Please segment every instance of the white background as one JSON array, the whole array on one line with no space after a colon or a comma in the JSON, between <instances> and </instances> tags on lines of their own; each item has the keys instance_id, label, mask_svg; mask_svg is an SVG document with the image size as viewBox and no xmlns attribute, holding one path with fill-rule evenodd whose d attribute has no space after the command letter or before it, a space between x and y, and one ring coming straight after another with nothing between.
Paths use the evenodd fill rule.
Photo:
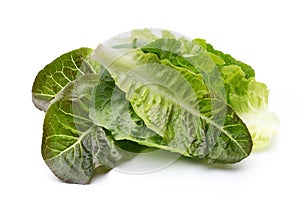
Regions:
<instances>
[{"instance_id":1,"label":"white background","mask_svg":"<svg viewBox=\"0 0 300 200\"><path fill-rule=\"evenodd\" d=\"M12 0L0 2L0 56L1 60L0 83L1 90L0 107L1 120L0 163L0 199L111 199L182 199L186 198L209 199L261 199L265 198L296 199L300 197L299 192L300 114L300 72L299 5L296 0L266 1L168 1L158 0L136 1L129 0L119 1L114 0L104 1L56 1ZM63 53L82 46L94 48L101 42L117 34L136 28L153 27L173 30L193 38L202 37L219 49L253 66L256 71L257 80L267 83L270 90L269 108L276 112L280 119L280 125L278 134L270 148L263 152L253 154L239 164L222 169L209 167L187 159L179 159L171 166L155 173L139 175L121 173L113 170L105 174L98 173L89 185L78 185L62 183L53 175L43 161L40 152L40 148L44 113L36 110L31 101L31 87L36 74L46 64Z\"/></svg>"}]
</instances>

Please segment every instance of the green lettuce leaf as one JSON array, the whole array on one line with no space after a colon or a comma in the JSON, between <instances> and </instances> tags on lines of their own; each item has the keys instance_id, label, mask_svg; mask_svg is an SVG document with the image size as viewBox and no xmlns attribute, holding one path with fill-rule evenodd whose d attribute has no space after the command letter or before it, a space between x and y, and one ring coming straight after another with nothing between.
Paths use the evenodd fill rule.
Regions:
<instances>
[{"instance_id":1,"label":"green lettuce leaf","mask_svg":"<svg viewBox=\"0 0 300 200\"><path fill-rule=\"evenodd\" d=\"M126 99L129 100L134 111L144 122L148 128L154 131L163 138L165 143L170 144L182 145L182 149L196 157L203 158L208 162L229 163L237 162L246 157L250 154L252 146L251 138L246 127L238 116L223 102L218 99L211 98L208 94L205 98L197 96L198 92L189 80L197 77L187 70L180 72L176 69L167 65L161 64L159 58L154 54L150 53L146 54L142 51L138 49L116 49L107 47L100 45L95 52L93 57L105 67L114 79L115 83L126 95ZM191 77L186 79L183 73L189 73ZM183 138L186 142L178 142L177 138ZM112 111L113 114L117 113Z\"/></svg>"},{"instance_id":2,"label":"green lettuce leaf","mask_svg":"<svg viewBox=\"0 0 300 200\"><path fill-rule=\"evenodd\" d=\"M112 133L113 137L117 140L127 140L134 141L140 144L152 147L155 147L180 153L188 155L185 149L176 148L172 149L172 147L158 134L154 131L148 128L144 122L134 111L130 103L126 98L125 93L118 88L115 84L113 79L108 72L102 74L101 80L101 84L96 87L94 91L92 105L93 105L90 109L90 117L94 123L107 129Z\"/></svg>"},{"instance_id":3,"label":"green lettuce leaf","mask_svg":"<svg viewBox=\"0 0 300 200\"><path fill-rule=\"evenodd\" d=\"M124 152L116 146L114 139L110 135L110 133L106 131L101 127L94 124L89 118L89 110L92 91L99 82L99 75L91 74L85 75L69 84L65 88L62 95L53 102L49 107L46 113L43 130L42 149L42 155L46 163L55 175L60 179L66 182L84 184L88 183L92 177L95 169L98 165L103 165L108 168L114 167L119 160L124 156Z\"/></svg>"},{"instance_id":4,"label":"green lettuce leaf","mask_svg":"<svg viewBox=\"0 0 300 200\"><path fill-rule=\"evenodd\" d=\"M208 163L235 163L247 157L253 149L257 150L266 147L277 130L278 118L274 113L268 110L268 89L266 85L255 80L255 74L253 68L229 55L215 49L203 39L196 38L192 41L181 35L167 30L151 29L141 29L117 36L101 45L94 51L88 48L80 48L62 55L46 66L38 73L32 88L32 101L37 108L46 112L43 128L42 151L43 158L53 173L61 180L72 183L85 184L89 183L97 167L112 168L143 150L152 147L178 153L185 156L203 160Z\"/></svg>"},{"instance_id":5,"label":"green lettuce leaf","mask_svg":"<svg viewBox=\"0 0 300 200\"><path fill-rule=\"evenodd\" d=\"M37 108L41 110L46 111L51 101L71 82L81 77L82 75L90 73L99 73L100 65L96 62L90 59L90 55L93 50L89 48L80 48L64 54L46 66L38 74L35 79L32 89L32 99L34 104Z\"/></svg>"},{"instance_id":6,"label":"green lettuce leaf","mask_svg":"<svg viewBox=\"0 0 300 200\"><path fill-rule=\"evenodd\" d=\"M268 145L276 132L279 121L275 113L268 111L268 94L269 92L265 84L255 81L255 73L252 67L242 62L237 60L230 55L214 49L212 45L207 43L202 39L195 39L191 42L189 42L189 47L183 50L184 44L180 39L160 38L140 48L145 52L155 53L161 59L167 59L174 65L188 69L196 73L202 74L205 82L208 85L211 92L217 94L218 98L227 102L246 124L251 134L253 141L253 149L256 150L262 149ZM205 58L206 52L209 58ZM201 49L194 48L195 45ZM211 64L212 60L215 65Z\"/></svg>"},{"instance_id":7,"label":"green lettuce leaf","mask_svg":"<svg viewBox=\"0 0 300 200\"><path fill-rule=\"evenodd\" d=\"M260 150L267 147L274 135L276 134L279 121L275 113L268 110L268 97L269 91L264 83L259 82L255 81L255 78L253 77L247 79L246 75L239 65L233 65L219 67L221 72L227 89L227 101L242 119L244 121L248 128L252 137L254 150Z\"/></svg>"},{"instance_id":8,"label":"green lettuce leaf","mask_svg":"<svg viewBox=\"0 0 300 200\"><path fill-rule=\"evenodd\" d=\"M223 81L220 74L219 70L215 64L211 57L204 49L197 45L185 39L179 39L161 38L141 48L142 51L146 53L153 53L157 55L161 60L167 60L173 65L187 69L196 74L201 74L205 83L208 87L210 89L211 95L217 95L220 100L226 101L226 97L224 85Z\"/></svg>"},{"instance_id":9,"label":"green lettuce leaf","mask_svg":"<svg viewBox=\"0 0 300 200\"><path fill-rule=\"evenodd\" d=\"M223 80L226 91L226 101L242 119L248 127L253 140L253 151L261 150L267 147L273 137L277 132L277 128L279 123L279 119L274 112L268 110L268 101L269 91L267 87L264 83L258 82L255 79L255 73L252 67L242 62L237 60L230 55L214 49L212 45L207 43L202 39L195 39L194 42L209 52L211 57L217 65Z\"/></svg>"},{"instance_id":10,"label":"green lettuce leaf","mask_svg":"<svg viewBox=\"0 0 300 200\"><path fill-rule=\"evenodd\" d=\"M42 155L46 163L55 175L60 179L66 182L82 184L89 183L97 167L113 168L118 163L132 157L137 153L146 148L130 141L115 141L110 132L94 124L89 118L89 108L91 105L91 93L95 87L99 84L99 75L101 71L101 65L90 58L92 50L88 48L81 48L67 53L61 56L48 65L38 73L33 86L33 101L38 108L46 111L43 129L42 151Z\"/></svg>"},{"instance_id":11,"label":"green lettuce leaf","mask_svg":"<svg viewBox=\"0 0 300 200\"><path fill-rule=\"evenodd\" d=\"M253 77L255 77L255 72L253 68L247 64L235 59L231 55L227 54L225 54L222 52L218 50L214 49L212 45L208 43L203 39L198 38L193 40L193 42L197 44L203 48L210 53L210 55L215 62L217 66L222 66L235 65L240 66L240 67L245 74L245 78L247 79Z\"/></svg>"}]
</instances>

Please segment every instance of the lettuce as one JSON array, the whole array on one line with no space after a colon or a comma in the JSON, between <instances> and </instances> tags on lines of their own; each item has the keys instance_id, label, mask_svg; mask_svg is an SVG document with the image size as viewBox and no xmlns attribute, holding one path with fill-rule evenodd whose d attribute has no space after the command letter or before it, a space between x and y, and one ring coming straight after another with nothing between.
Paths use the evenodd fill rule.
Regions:
<instances>
[{"instance_id":1,"label":"lettuce","mask_svg":"<svg viewBox=\"0 0 300 200\"><path fill-rule=\"evenodd\" d=\"M201 73L204 77L207 83L212 89L216 93L224 99L243 120L250 132L253 142L253 150L260 150L267 147L276 132L279 121L275 113L268 110L268 97L269 91L264 83L257 82L255 79L255 72L253 68L247 64L237 60L230 55L214 49L212 45L207 43L204 39L195 39L191 42L183 38L177 39L170 33L160 39L153 40L146 45L142 47L143 51L157 54L162 59L169 59L174 65L186 68L196 73ZM194 67L197 62L192 55L194 55L202 51L207 52L213 62L216 66L219 73L210 71L217 69L206 63L205 65L211 67L200 69ZM188 55L189 56L184 58L184 55ZM203 56L200 61L203 62Z\"/></svg>"},{"instance_id":2,"label":"lettuce","mask_svg":"<svg viewBox=\"0 0 300 200\"><path fill-rule=\"evenodd\" d=\"M174 65L188 69L196 73L200 73L204 78L206 82L214 92L218 94L226 103L230 105L233 109L243 120L250 132L253 142L253 150L261 150L267 147L276 133L279 122L278 118L274 112L268 110L268 98L269 90L265 84L255 80L255 70L249 65L237 60L230 55L214 49L212 45L208 43L203 39L198 38L191 41L191 42L183 37L177 38L168 31L167 34L162 34L162 38L158 38L151 40L152 36L147 39L148 43L140 48L145 52L155 53L161 59L167 59ZM211 59L207 60L203 68L195 68L199 62L194 56L198 54L202 52L208 53ZM208 62L213 62L216 68L211 66L213 65ZM204 58L202 55L200 62L203 62Z\"/></svg>"},{"instance_id":3,"label":"lettuce","mask_svg":"<svg viewBox=\"0 0 300 200\"><path fill-rule=\"evenodd\" d=\"M231 56L215 49L203 39L190 40L179 34L165 30L151 29L141 29L117 36L98 46L94 51L89 48L82 48L66 53L44 67L37 75L32 88L32 101L37 108L46 112L43 128L42 151L43 158L47 165L58 178L66 182L85 184L89 183L94 173L96 167L113 168L121 162L146 148L157 148L173 152L209 163L236 163L248 157L253 149L257 150L266 147L277 130L278 120L276 114L268 110L268 96L269 92L266 85L255 80L255 73L252 67L235 59Z\"/></svg>"},{"instance_id":4,"label":"lettuce","mask_svg":"<svg viewBox=\"0 0 300 200\"><path fill-rule=\"evenodd\" d=\"M97 92L95 98L96 103L94 111L97 113L92 118L95 124L105 127L112 132L116 139L122 136L122 139L133 140L146 146L155 147L179 153L186 156L203 159L207 163L235 163L245 158L250 154L252 146L252 142L247 128L242 121L230 107L226 103L212 95L203 80L201 76L183 68L179 68L171 65L162 64L157 56L151 53L145 53L138 49L120 51L120 49L109 48L102 45L97 48L93 57L97 59L107 70L114 80L117 87L116 91L120 90L124 92L123 97L121 92L114 93L114 86L102 88L101 92ZM143 121L145 125L139 125L135 123L127 108L129 103L136 114ZM111 94L108 98L101 95L104 91Z\"/></svg>"},{"instance_id":5,"label":"lettuce","mask_svg":"<svg viewBox=\"0 0 300 200\"><path fill-rule=\"evenodd\" d=\"M257 82L255 79L255 72L250 66L240 61L238 61L231 56L214 49L212 45L208 44L202 39L195 39L194 42L195 42L203 47L208 51L218 67L222 77L226 91L227 102L242 119L249 129L253 142L253 150L261 150L267 147L270 142L277 131L279 120L275 113L268 110L268 99L269 91L265 83Z\"/></svg>"}]
</instances>

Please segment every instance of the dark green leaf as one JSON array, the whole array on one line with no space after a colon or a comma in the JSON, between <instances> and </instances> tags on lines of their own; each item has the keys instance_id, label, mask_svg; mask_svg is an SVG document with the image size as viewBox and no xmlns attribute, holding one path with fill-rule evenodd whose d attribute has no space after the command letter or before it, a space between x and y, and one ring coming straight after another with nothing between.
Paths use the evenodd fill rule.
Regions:
<instances>
[{"instance_id":1,"label":"dark green leaf","mask_svg":"<svg viewBox=\"0 0 300 200\"><path fill-rule=\"evenodd\" d=\"M117 162L122 158L123 152L116 146L113 138L100 127L95 125L89 118L89 110L92 90L99 82L98 75L91 74L83 76L79 79L69 84L65 88L63 92L64 95L58 98L52 103L47 111L44 123L44 128L42 147L42 154L45 161L49 167L57 177L66 182L85 184L88 183L93 175L95 167L101 164L107 167L114 167Z\"/></svg>"},{"instance_id":2,"label":"dark green leaf","mask_svg":"<svg viewBox=\"0 0 300 200\"><path fill-rule=\"evenodd\" d=\"M41 110L46 111L49 104L69 83L81 77L82 75L90 73L99 73L100 65L94 61L90 60L90 54L92 53L92 49L88 48L81 48L67 53L62 55L49 64L42 70L37 75L32 88L32 98L33 102L37 108Z\"/></svg>"},{"instance_id":3,"label":"dark green leaf","mask_svg":"<svg viewBox=\"0 0 300 200\"><path fill-rule=\"evenodd\" d=\"M163 146L157 146L157 140L154 142L148 141L142 144L166 149L194 157L203 158L208 162L231 163L239 161L249 155L251 151L252 143L248 130L241 120L224 101L211 98L210 93L202 79L200 74L196 74L184 68L173 66L158 64L159 60L152 58L156 57L152 53L145 54L139 50L120 51L100 46L95 53L96 58L105 66L114 79L117 85L126 95L135 113L140 117L147 127L153 131L155 137L162 136ZM118 95L116 99L112 98L116 103L109 102L109 91L103 99L96 111L103 109L104 113L97 115L101 117L100 123L105 121L106 116L111 116L106 125L109 129L119 125L125 133L119 132L124 135L133 135L133 133L143 138L145 133L137 130L143 130L144 125L139 126L132 117L127 113L124 117L124 111L128 110L128 103ZM114 90L114 85L109 85L105 91ZM235 132L235 127L239 127L239 132ZM203 95L203 88L207 94ZM106 108L113 105L117 105L111 108ZM99 95L94 98L99 100ZM146 130L146 135L150 133ZM144 139L138 141L146 141Z\"/></svg>"}]
</instances>

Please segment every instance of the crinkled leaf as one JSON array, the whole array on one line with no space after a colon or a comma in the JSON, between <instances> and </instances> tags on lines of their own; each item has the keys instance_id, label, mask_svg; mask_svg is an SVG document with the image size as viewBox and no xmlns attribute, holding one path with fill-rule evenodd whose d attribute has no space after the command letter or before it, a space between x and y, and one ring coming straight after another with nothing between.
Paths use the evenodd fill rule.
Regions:
<instances>
[{"instance_id":1,"label":"crinkled leaf","mask_svg":"<svg viewBox=\"0 0 300 200\"><path fill-rule=\"evenodd\" d=\"M187 148L191 145L191 141L187 141L188 138L183 135L185 134L176 135L172 142L162 137L154 131L148 128L144 122L134 111L131 105L125 96L125 93L115 86L114 81L107 72L107 76L103 76L99 85L95 88L93 102L94 107L91 108L90 113L90 118L93 119L94 123L100 126L102 126L111 131L115 139L120 140L128 140L137 142L137 143L151 147L155 147L180 153L187 156L191 156L195 154L195 152L191 152L191 148Z\"/></svg>"},{"instance_id":2,"label":"crinkled leaf","mask_svg":"<svg viewBox=\"0 0 300 200\"><path fill-rule=\"evenodd\" d=\"M88 183L93 175L95 167L101 164L107 167L112 167L122 158L123 154L116 146L113 138L100 127L94 124L89 118L89 110L92 90L98 83L99 79L97 75L91 74L83 76L79 79L69 84L65 87L63 95L58 98L52 103L47 111L46 116L44 121L42 147L42 155L46 163L56 176L60 179L67 182L84 184Z\"/></svg>"},{"instance_id":3,"label":"crinkled leaf","mask_svg":"<svg viewBox=\"0 0 300 200\"><path fill-rule=\"evenodd\" d=\"M279 121L275 113L268 110L268 96L269 92L266 85L264 83L256 82L254 77L247 79L246 75L243 71L240 66L234 65L220 67L220 71L224 80L226 86L227 94L227 98L228 102L246 124L249 130L253 140L253 149L258 150L263 148L267 146L274 135L277 131L277 128Z\"/></svg>"},{"instance_id":4,"label":"crinkled leaf","mask_svg":"<svg viewBox=\"0 0 300 200\"><path fill-rule=\"evenodd\" d=\"M200 100L197 96L197 92L187 78L175 69L166 65L158 64L154 55L150 53L146 54L139 50L127 50L108 48L100 44L93 57L105 66L114 79L117 86L126 93L126 97L130 102L134 111L145 123L147 127L153 130L158 134L169 144L173 142L179 146L176 136L186 138L187 143L182 143L184 149L188 151L193 143L199 148L193 152L195 156L204 157L208 162L231 163L236 162L248 156L251 151L252 144L250 135L246 127L238 116L223 102L219 100L207 97Z\"/></svg>"},{"instance_id":5,"label":"crinkled leaf","mask_svg":"<svg viewBox=\"0 0 300 200\"><path fill-rule=\"evenodd\" d=\"M81 48L64 54L59 57L49 64L45 66L45 68L39 72L35 79L32 89L32 99L34 104L37 108L41 110L46 111L49 104L69 83L81 77L82 75L90 73L99 73L100 65L94 61L90 59L90 55L93 49L87 48Z\"/></svg>"},{"instance_id":6,"label":"crinkled leaf","mask_svg":"<svg viewBox=\"0 0 300 200\"><path fill-rule=\"evenodd\" d=\"M208 43L203 39L200 39L198 38L193 40L195 43L199 45L203 48L207 50L210 54L212 58L218 66L222 66L235 65L240 66L243 71L245 74L245 76L248 80L248 78L255 77L255 72L253 68L247 64L235 59L231 55L227 54L225 54L222 52L218 50L214 49L212 45Z\"/></svg>"},{"instance_id":7,"label":"crinkled leaf","mask_svg":"<svg viewBox=\"0 0 300 200\"><path fill-rule=\"evenodd\" d=\"M240 116L247 126L253 140L253 149L258 150L262 149L268 145L277 131L277 127L279 123L278 118L275 113L268 110L268 96L269 92L265 84L255 80L255 73L252 67L242 62L237 60L230 55L214 49L212 45L207 43L202 39L195 39L194 42L209 52L211 58L217 65L224 83L226 91L226 101L233 109Z\"/></svg>"},{"instance_id":8,"label":"crinkled leaf","mask_svg":"<svg viewBox=\"0 0 300 200\"><path fill-rule=\"evenodd\" d=\"M165 38L161 38L141 48L141 50L147 53L153 53L157 55L162 60L166 59L173 65L187 69L197 74L201 74L205 83L211 91L211 95L216 94L222 100L226 101L225 93L224 84L218 69L208 53L204 49L198 45L196 45L192 42L190 42L185 39L178 39L180 40Z\"/></svg>"},{"instance_id":9,"label":"crinkled leaf","mask_svg":"<svg viewBox=\"0 0 300 200\"><path fill-rule=\"evenodd\" d=\"M276 115L267 109L268 99L268 91L266 85L262 83L256 82L254 78L255 74L253 69L248 65L235 59L231 56L215 49L203 39L195 39L191 44L197 45L201 48L199 53L192 53L188 57L182 54L183 51L177 49L182 49L182 43L178 40L165 39L163 38L155 41L141 48L145 52L149 52L157 54L162 59L167 59L174 65L188 69L195 73L199 73L203 75L205 83L209 86L211 93L216 93L218 98L228 103L238 114L246 124L250 132L254 142L254 149L260 149L268 144L271 138L276 132L278 121ZM265 123L260 122L265 118ZM188 54L189 50L184 53Z\"/></svg>"}]
</instances>

